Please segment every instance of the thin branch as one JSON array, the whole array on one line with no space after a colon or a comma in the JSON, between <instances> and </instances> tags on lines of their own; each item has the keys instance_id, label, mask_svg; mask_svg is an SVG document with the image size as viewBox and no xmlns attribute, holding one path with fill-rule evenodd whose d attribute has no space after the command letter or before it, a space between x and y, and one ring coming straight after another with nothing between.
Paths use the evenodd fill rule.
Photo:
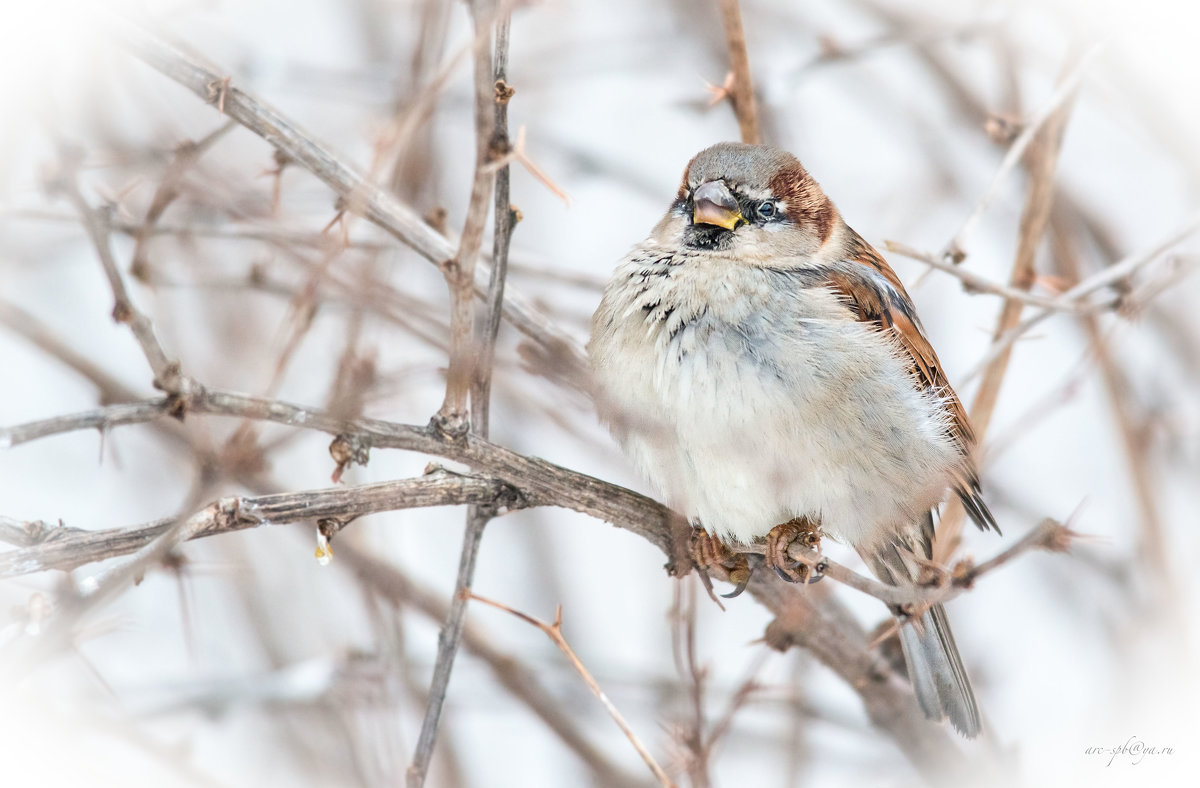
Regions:
<instances>
[{"instance_id":1,"label":"thin branch","mask_svg":"<svg viewBox=\"0 0 1200 788\"><path fill-rule=\"evenodd\" d=\"M1031 150L1029 191L1019 225L1019 242L1010 278L1010 287L1025 293L1031 288L1035 279L1036 256L1048 226L1053 200L1055 175L1062 140L1073 103L1073 87L1080 73L1082 62L1075 66L1059 87L1070 87L1041 125L1037 127L1040 132L1037 143ZM1009 356L1006 352L992 362L984 376L970 411L971 420L980 441L987 432L998 396L1000 385L1006 373ZM1003 307L993 336L999 337L1017 325L1024 305L1019 299L1007 299Z\"/></svg>"},{"instance_id":2,"label":"thin branch","mask_svg":"<svg viewBox=\"0 0 1200 788\"><path fill-rule=\"evenodd\" d=\"M626 736L655 776L664 788L678 788L674 782L658 764L584 665L562 634L562 613L561 606L556 609L554 622L549 624L498 602L477 595L471 594L472 599L506 612L538 628L550 638L565 655L595 696L599 699L614 721Z\"/></svg>"},{"instance_id":3,"label":"thin branch","mask_svg":"<svg viewBox=\"0 0 1200 788\"><path fill-rule=\"evenodd\" d=\"M745 678L729 701L726 708L713 725L704 746L707 755L711 755L712 752L732 728L734 718L738 711L746 705L752 694L761 688L758 678L771 652L763 648L755 656Z\"/></svg>"},{"instance_id":4,"label":"thin branch","mask_svg":"<svg viewBox=\"0 0 1200 788\"><path fill-rule=\"evenodd\" d=\"M595 773L599 785L624 786L640 785L642 780L637 779L612 763L588 740L559 700L553 697L541 683L537 674L513 656L502 652L493 645L493 639L467 623L463 629L462 643L464 648L487 664L498 683L527 706L539 718ZM410 606L432 621L442 623L449 615L449 606L440 596L423 589L398 568L351 544L347 544L339 550L340 565L349 567L372 590L395 604Z\"/></svg>"},{"instance_id":5,"label":"thin branch","mask_svg":"<svg viewBox=\"0 0 1200 788\"><path fill-rule=\"evenodd\" d=\"M170 412L177 402L169 398L154 399L108 406L93 410L74 414L70 414L8 427L0 428L0 448L8 449L41 438L83 430L95 429L104 433L116 427L151 422Z\"/></svg>"},{"instance_id":6,"label":"thin branch","mask_svg":"<svg viewBox=\"0 0 1200 788\"><path fill-rule=\"evenodd\" d=\"M805 648L857 693L871 722L886 732L904 753L913 767L932 785L969 784L966 759L946 729L928 724L914 701L909 683L894 673L882 655L871 648L868 635L849 611L819 588L806 590L785 582L770 572L756 571L751 576L747 591L776 617L764 633L767 644L780 652L795 646Z\"/></svg>"},{"instance_id":7,"label":"thin branch","mask_svg":"<svg viewBox=\"0 0 1200 788\"><path fill-rule=\"evenodd\" d=\"M947 262L958 263L966 258L965 245L967 238L999 192L999 188L1010 172L1020 161L1029 145L1051 117L1059 114L1062 107L1069 103L1087 69L1105 46L1101 43L1092 46L1060 81L1051 95L1030 119L1010 146L987 188L971 213L943 251L943 257Z\"/></svg>"},{"instance_id":8,"label":"thin branch","mask_svg":"<svg viewBox=\"0 0 1200 788\"><path fill-rule=\"evenodd\" d=\"M1050 518L1046 518L1019 540L992 558L978 565L960 564L950 571L937 572L935 585L922 587L900 587L886 584L858 573L821 555L796 542L789 549L789 557L810 567L815 571L890 605L905 607L920 607L949 601L963 592L970 589L979 578L1029 551L1040 549L1064 552L1078 535L1068 527Z\"/></svg>"},{"instance_id":9,"label":"thin branch","mask_svg":"<svg viewBox=\"0 0 1200 788\"><path fill-rule=\"evenodd\" d=\"M1083 315L1081 323L1097 362L1121 439L1140 516L1140 555L1147 568L1146 577L1154 584L1162 602L1173 598L1174 577L1167 551L1164 524L1153 474L1149 442L1146 435L1145 422L1134 415L1130 381L1123 364L1119 363L1096 315ZM1052 238L1054 245L1054 257L1061 273L1077 282L1081 272L1080 262L1069 239L1063 233L1055 233ZM1163 609L1173 609L1174 605L1164 605Z\"/></svg>"},{"instance_id":10,"label":"thin branch","mask_svg":"<svg viewBox=\"0 0 1200 788\"><path fill-rule=\"evenodd\" d=\"M829 35L821 35L818 39L820 50L817 55L795 67L789 76L793 82L817 67L855 60L876 54L890 47L919 47L948 42L963 43L995 32L1001 20L995 16L986 16L955 26L949 26L939 29L913 29L897 30L845 44L837 38Z\"/></svg>"},{"instance_id":11,"label":"thin branch","mask_svg":"<svg viewBox=\"0 0 1200 788\"><path fill-rule=\"evenodd\" d=\"M134 235L135 243L130 270L133 276L144 282L148 275L147 245L150 237L155 234L155 229L164 212L182 194L181 185L184 174L198 162L199 158L237 125L234 121L227 121L197 142L187 140L179 144L152 197L143 222L138 226Z\"/></svg>"},{"instance_id":12,"label":"thin branch","mask_svg":"<svg viewBox=\"0 0 1200 788\"><path fill-rule=\"evenodd\" d=\"M223 113L265 140L293 162L309 171L338 194L345 209L358 213L436 265L441 265L457 252L447 239L428 225L423 218L388 192L369 181L355 168L281 113L190 56L146 30L128 25L121 29L124 44L136 57L210 104L220 104ZM546 361L562 369L562 376L578 387L587 362L578 343L544 316L527 300L509 288L504 301L504 317L531 341ZM488 267L479 265L480 273L485 273Z\"/></svg>"},{"instance_id":13,"label":"thin branch","mask_svg":"<svg viewBox=\"0 0 1200 788\"><path fill-rule=\"evenodd\" d=\"M491 271L486 300L486 317L480 338L471 398L473 428L483 437L488 437L490 421L490 394L496 342L501 322L511 240L518 214L510 203L510 166L506 163L496 171L493 212L494 229ZM508 133L508 104L515 92L507 81L510 17L506 15L499 20L496 27L492 101L494 114L490 147L493 153L506 151L510 144Z\"/></svg>"},{"instance_id":14,"label":"thin branch","mask_svg":"<svg viewBox=\"0 0 1200 788\"><path fill-rule=\"evenodd\" d=\"M403 509L472 504L489 506L495 514L523 508L529 503L516 489L501 480L477 475L459 474L439 468L422 477L371 484L251 497L232 497L213 502L195 517L189 538L203 538L262 526L331 518L343 523L369 514ZM6 526L0 533L0 540L23 545L24 549L0 553L0 579L49 570L69 570L82 565L134 552L169 530L175 519L161 520L137 526L97 530L85 530L64 527L49 528L43 523L18 524L7 518L0 519Z\"/></svg>"},{"instance_id":15,"label":"thin branch","mask_svg":"<svg viewBox=\"0 0 1200 788\"><path fill-rule=\"evenodd\" d=\"M667 524L669 509L645 496L537 458L524 456L472 434L457 440L430 426L417 426L367 418L347 419L335 417L322 410L215 389L208 389L194 383L189 395L178 401L183 413L228 416L269 421L297 428L317 430L338 437L334 444L361 448L363 455L372 448L400 449L438 456L469 465L478 471L509 481L532 499L561 502L568 508L613 523L643 536L668 555L672 555L670 530ZM165 397L139 403L141 421L151 421L165 414ZM27 424L11 428L0 428L0 445L31 430ZM90 428L93 423L90 414L87 419L69 417L56 421L60 427ZM51 434L39 427L38 434ZM134 423L128 415L124 423Z\"/></svg>"},{"instance_id":16,"label":"thin branch","mask_svg":"<svg viewBox=\"0 0 1200 788\"><path fill-rule=\"evenodd\" d=\"M1024 292L1031 290L1036 277L1036 257L1050 220L1055 192L1056 173L1063 136L1074 104L1075 87L1086 63L1098 50L1094 47L1084 59L1074 65L1061 80L1052 109L1032 127L1037 133L1027 163L1030 178L1027 196L1018 227L1019 239L1010 277L1010 288ZM969 411L976 442L972 449L976 453L985 439L1007 370L1011 351L1007 350L995 358L986 369ZM943 509L933 547L933 558L946 563L958 547L966 512L960 500L954 497ZM998 339L1018 324L1025 305L1020 299L1005 299L993 336Z\"/></svg>"},{"instance_id":17,"label":"thin branch","mask_svg":"<svg viewBox=\"0 0 1200 788\"><path fill-rule=\"evenodd\" d=\"M210 509L216 508L220 504L212 504L209 508L187 518L176 518L166 523L162 531L139 549L131 559L95 579L90 586L61 596L55 614L45 626L34 636L27 633L20 636L0 653L0 661L5 676L17 682L26 673L42 665L53 655L72 645L86 617L111 600L143 576L147 568L158 564L178 544L193 538L206 521Z\"/></svg>"},{"instance_id":18,"label":"thin branch","mask_svg":"<svg viewBox=\"0 0 1200 788\"><path fill-rule=\"evenodd\" d=\"M1096 273L1073 286L1058 297L1062 302L1077 301L1105 287L1112 286L1128 279L1140 270L1155 262L1171 248L1200 230L1200 211L1196 211L1178 228L1150 249L1130 255ZM966 382L981 374L997 358L1030 330L1054 314L1055 312L1043 309L1023 321L1011 330L996 338L985 354L969 372L961 380ZM1126 305L1124 299L1120 306Z\"/></svg>"},{"instance_id":19,"label":"thin branch","mask_svg":"<svg viewBox=\"0 0 1200 788\"><path fill-rule=\"evenodd\" d=\"M96 389L101 404L137 399L138 393L110 374L59 337L36 316L15 304L0 299L0 321L7 329L23 337L47 355L59 361L89 381Z\"/></svg>"},{"instance_id":20,"label":"thin branch","mask_svg":"<svg viewBox=\"0 0 1200 788\"><path fill-rule=\"evenodd\" d=\"M475 38L474 56L475 92L476 166L465 226L458 253L444 271L451 291L451 348L444 403L434 422L451 436L467 430L487 438L490 389L495 336L500 321L507 256L506 237L501 239L501 226L508 226L508 167L501 168L505 181L503 208L497 192L495 249L505 242L502 256L494 262L488 289L486 323L481 344L474 342L474 272L488 212L487 200L498 173L488 168L497 151L497 138L507 144L506 103L496 105L497 71L507 66L508 16L497 23L497 54L493 64L491 43L486 33L492 26L493 9L487 0L473 0L470 5ZM454 596L440 635L425 715L406 779L408 788L422 788L431 760L441 716L464 626L467 605L482 537L492 514L485 507L473 506L468 509ZM469 398L472 418L466 417Z\"/></svg>"},{"instance_id":21,"label":"thin branch","mask_svg":"<svg viewBox=\"0 0 1200 788\"><path fill-rule=\"evenodd\" d=\"M476 159L467 213L457 252L441 266L450 290L451 306L450 312L451 344L445 399L437 418L439 424L453 434L465 431L468 425L468 398L476 353L473 345L475 270L487 218L494 175L487 169L492 154L493 102L494 91L491 64L491 39L483 33L490 25L491 14L487 0L472 0L471 9L475 30L474 67Z\"/></svg>"},{"instance_id":22,"label":"thin branch","mask_svg":"<svg viewBox=\"0 0 1200 788\"><path fill-rule=\"evenodd\" d=\"M185 384L178 362L168 357L156 335L152 323L146 315L136 308L129 294L110 246L108 224L97 210L92 208L83 196L78 183L76 163L68 163L55 185L67 198L78 212L101 263L114 297L112 316L116 322L127 324L141 348L154 376L155 387L169 394L180 394Z\"/></svg>"},{"instance_id":23,"label":"thin branch","mask_svg":"<svg viewBox=\"0 0 1200 788\"><path fill-rule=\"evenodd\" d=\"M93 384L97 390L99 401L103 403L137 400L138 393L125 385L61 339L37 317L16 306L0 300L0 322L15 333L25 338L52 358L57 360ZM182 425L177 422L161 422L155 422L159 433L164 436L177 448L191 448L191 441ZM18 442L10 431L0 428L0 449L40 436L31 435ZM87 427L62 424L49 429L45 434L52 434ZM103 436L110 423L102 416L96 426ZM57 419L47 419L43 424L54 425Z\"/></svg>"},{"instance_id":24,"label":"thin branch","mask_svg":"<svg viewBox=\"0 0 1200 788\"><path fill-rule=\"evenodd\" d=\"M762 140L758 122L756 100L752 80L746 39L743 26L739 0L719 0L720 8L729 52L732 77L727 94L737 118L742 141L751 144L759 144Z\"/></svg>"},{"instance_id":25,"label":"thin branch","mask_svg":"<svg viewBox=\"0 0 1200 788\"><path fill-rule=\"evenodd\" d=\"M1115 308L1120 304L1120 299L1115 298L1102 303L1087 303L1080 299L1068 300L1062 297L1040 296L1021 289L993 281L959 265L948 263L939 256L918 250L900 242L884 241L884 247L890 252L915 260L961 280L963 290L969 293L985 293L1011 300L1057 312L1086 313Z\"/></svg>"}]
</instances>

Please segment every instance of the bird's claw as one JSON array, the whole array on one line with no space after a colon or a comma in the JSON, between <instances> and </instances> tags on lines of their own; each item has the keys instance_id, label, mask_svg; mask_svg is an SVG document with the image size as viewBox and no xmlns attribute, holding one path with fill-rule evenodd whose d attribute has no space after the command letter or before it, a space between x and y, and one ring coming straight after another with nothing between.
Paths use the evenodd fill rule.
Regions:
<instances>
[{"instance_id":1,"label":"bird's claw","mask_svg":"<svg viewBox=\"0 0 1200 788\"><path fill-rule=\"evenodd\" d=\"M787 582L809 584L818 582L825 576L820 572L815 570L807 565L789 558L788 549L795 540L814 551L819 549L821 535L819 526L806 518L796 518L776 526L766 536L765 563L774 570L779 577Z\"/></svg>"},{"instance_id":2,"label":"bird's claw","mask_svg":"<svg viewBox=\"0 0 1200 788\"><path fill-rule=\"evenodd\" d=\"M735 583L735 587L730 593L719 595L723 598L730 599L738 597L746 588L751 575L751 571L744 555L737 554L740 558L741 565L736 567L729 571L729 581Z\"/></svg>"},{"instance_id":3,"label":"bird's claw","mask_svg":"<svg viewBox=\"0 0 1200 788\"><path fill-rule=\"evenodd\" d=\"M719 579L725 579L735 584L735 588L727 594L719 595L725 598L734 598L740 595L746 588L751 575L751 570L745 554L736 552L701 529L696 529L693 534L692 545L692 557L698 568L706 572L716 569L715 576Z\"/></svg>"}]
</instances>

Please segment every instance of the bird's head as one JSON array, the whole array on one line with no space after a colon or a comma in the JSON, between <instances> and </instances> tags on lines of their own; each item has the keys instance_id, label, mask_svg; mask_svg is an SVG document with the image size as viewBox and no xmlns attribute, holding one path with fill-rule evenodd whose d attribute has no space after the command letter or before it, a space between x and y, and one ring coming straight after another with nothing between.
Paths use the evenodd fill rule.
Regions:
<instances>
[{"instance_id":1,"label":"bird's head","mask_svg":"<svg viewBox=\"0 0 1200 788\"><path fill-rule=\"evenodd\" d=\"M673 205L654 232L659 241L679 247L712 252L728 258L751 263L814 256L829 237L839 218L834 206L794 156L773 147L726 142L703 150L690 161Z\"/></svg>"}]
</instances>

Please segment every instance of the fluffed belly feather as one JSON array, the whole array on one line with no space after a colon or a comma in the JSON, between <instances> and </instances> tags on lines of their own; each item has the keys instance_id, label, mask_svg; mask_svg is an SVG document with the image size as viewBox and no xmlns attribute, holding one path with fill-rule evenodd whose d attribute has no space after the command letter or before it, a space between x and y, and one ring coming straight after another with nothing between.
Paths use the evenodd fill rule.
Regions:
<instances>
[{"instance_id":1,"label":"fluffed belly feather","mask_svg":"<svg viewBox=\"0 0 1200 788\"><path fill-rule=\"evenodd\" d=\"M897 525L911 526L942 498L960 455L947 436L945 418L937 396L916 389L890 341L871 327L847 321L794 317L775 325L749 317L726 323L704 309L694 319L674 325L627 312L593 342L597 381L614 433L642 472L655 483L670 505L726 541L749 543L765 535L773 526L801 515L820 520L827 534L859 546L870 545ZM621 366L606 364L605 342L623 345Z\"/></svg>"}]
</instances>

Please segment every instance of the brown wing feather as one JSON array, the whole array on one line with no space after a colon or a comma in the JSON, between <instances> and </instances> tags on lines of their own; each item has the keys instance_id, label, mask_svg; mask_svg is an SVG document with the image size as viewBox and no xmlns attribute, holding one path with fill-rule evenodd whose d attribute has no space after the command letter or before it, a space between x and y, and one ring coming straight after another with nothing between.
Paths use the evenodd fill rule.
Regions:
<instances>
[{"instance_id":1,"label":"brown wing feather","mask_svg":"<svg viewBox=\"0 0 1200 788\"><path fill-rule=\"evenodd\" d=\"M977 470L973 458L975 437L967 412L945 376L936 354L925 335L912 303L900 280L884 259L860 235L846 228L850 236L844 261L825 272L824 281L841 296L860 321L875 324L880 330L891 331L911 363L911 370L917 385L938 394L950 418L949 433L965 458L960 477L956 481L956 491L973 521L982 529L999 530L991 513L981 497Z\"/></svg>"}]
</instances>

